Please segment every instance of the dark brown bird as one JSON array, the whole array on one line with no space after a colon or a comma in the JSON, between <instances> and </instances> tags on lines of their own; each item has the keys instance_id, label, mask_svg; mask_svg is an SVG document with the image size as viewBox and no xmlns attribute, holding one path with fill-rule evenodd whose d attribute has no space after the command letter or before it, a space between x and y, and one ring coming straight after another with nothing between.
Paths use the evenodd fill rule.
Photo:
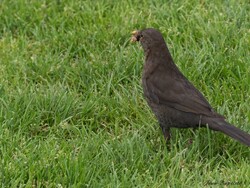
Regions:
<instances>
[{"instance_id":1,"label":"dark brown bird","mask_svg":"<svg viewBox=\"0 0 250 188\"><path fill-rule=\"evenodd\" d=\"M144 94L148 104L151 108L157 118L164 135L167 142L170 138L170 128L189 128L204 127L208 126L208 128L217 131L219 131L235 139L248 146L250 146L250 135L236 127L226 122L224 117L216 112L210 105L203 95L195 88L179 70L174 63L163 37L159 31L155 29L150 28L139 31L132 32L132 41L139 41L143 48L145 56L145 62L143 70L142 83Z\"/></svg>"}]
</instances>

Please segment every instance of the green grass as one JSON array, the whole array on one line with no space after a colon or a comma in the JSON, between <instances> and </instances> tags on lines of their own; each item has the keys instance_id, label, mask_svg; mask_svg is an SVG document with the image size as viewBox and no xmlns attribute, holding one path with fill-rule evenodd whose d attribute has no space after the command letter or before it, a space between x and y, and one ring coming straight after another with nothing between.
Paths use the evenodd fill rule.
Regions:
<instances>
[{"instance_id":1,"label":"green grass","mask_svg":"<svg viewBox=\"0 0 250 188\"><path fill-rule=\"evenodd\" d=\"M247 0L211 1L156 1L114 1L108 0L80 1L60 0L56 1L16 0L2 0L0 6L0 154L1 163L0 178L2 187L179 187L232 186L247 187L250 183L250 149L224 135L203 129L194 132L190 130L174 130L169 151L166 148L163 137L156 120L143 98L141 83L141 76L143 61L143 52L139 45L129 43L131 30L152 27L161 30L177 65L182 71L203 93L218 112L226 116L228 121L250 133L250 86L250 61L249 57L250 45L250 5ZM194 143L189 144L190 137Z\"/></svg>"}]
</instances>

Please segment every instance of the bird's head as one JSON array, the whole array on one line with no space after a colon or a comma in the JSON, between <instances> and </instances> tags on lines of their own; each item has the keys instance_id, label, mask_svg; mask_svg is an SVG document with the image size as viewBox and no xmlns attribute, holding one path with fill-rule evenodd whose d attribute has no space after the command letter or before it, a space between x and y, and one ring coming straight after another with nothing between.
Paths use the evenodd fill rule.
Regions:
<instances>
[{"instance_id":1,"label":"bird's head","mask_svg":"<svg viewBox=\"0 0 250 188\"><path fill-rule=\"evenodd\" d=\"M166 44L165 43L162 35L158 30L151 28L147 28L149 29L139 30L133 31L132 34L131 41L134 42L140 42L145 52L149 51L147 50L158 49L158 47L163 47L161 46Z\"/></svg>"}]
</instances>

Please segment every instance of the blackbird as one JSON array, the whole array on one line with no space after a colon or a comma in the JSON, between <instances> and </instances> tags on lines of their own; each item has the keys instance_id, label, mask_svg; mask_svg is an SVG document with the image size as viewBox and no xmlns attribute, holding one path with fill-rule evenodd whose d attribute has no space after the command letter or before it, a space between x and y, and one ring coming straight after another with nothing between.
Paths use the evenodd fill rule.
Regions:
<instances>
[{"instance_id":1,"label":"blackbird","mask_svg":"<svg viewBox=\"0 0 250 188\"><path fill-rule=\"evenodd\" d=\"M180 71L174 63L170 53L162 35L158 30L151 28L132 32L132 36L131 41L135 42L136 41L140 42L144 51L145 59L144 67L143 68L142 83L144 95L148 104L157 118L166 141L170 140L170 128L186 128L207 127L212 130L219 131L248 146L250 146L250 134L247 133L232 125L225 121L225 118L214 110L205 98L194 86Z\"/></svg>"}]
</instances>

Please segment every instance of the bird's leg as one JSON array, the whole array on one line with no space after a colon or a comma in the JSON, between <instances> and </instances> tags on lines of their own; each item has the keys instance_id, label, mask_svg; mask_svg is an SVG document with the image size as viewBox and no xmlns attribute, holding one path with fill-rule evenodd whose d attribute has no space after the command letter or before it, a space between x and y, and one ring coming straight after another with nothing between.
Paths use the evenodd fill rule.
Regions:
<instances>
[{"instance_id":1,"label":"bird's leg","mask_svg":"<svg viewBox=\"0 0 250 188\"><path fill-rule=\"evenodd\" d=\"M171 136L170 132L170 128L166 127L161 125L161 128L166 142L167 144L170 140Z\"/></svg>"}]
</instances>

